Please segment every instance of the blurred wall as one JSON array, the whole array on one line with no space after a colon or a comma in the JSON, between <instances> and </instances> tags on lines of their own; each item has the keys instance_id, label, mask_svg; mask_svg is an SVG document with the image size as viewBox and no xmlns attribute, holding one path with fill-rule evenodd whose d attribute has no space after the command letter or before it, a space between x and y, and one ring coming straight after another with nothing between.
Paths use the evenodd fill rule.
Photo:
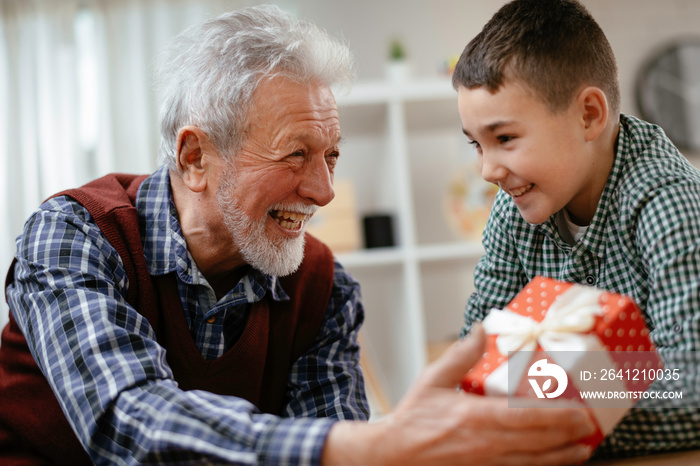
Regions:
<instances>
[{"instance_id":1,"label":"blurred wall","mask_svg":"<svg viewBox=\"0 0 700 466\"><path fill-rule=\"evenodd\" d=\"M506 1L462 0L297 0L298 15L309 18L327 30L342 35L349 43L358 60L358 75L360 79L382 78L390 40L396 36L404 42L416 76L427 76L436 74L444 59L452 55L458 55L470 39L479 32L484 24ZM618 58L622 91L622 111L638 115L634 94L636 74L652 52L672 39L689 36L700 38L700 0L582 0L604 30Z\"/></svg>"}]
</instances>

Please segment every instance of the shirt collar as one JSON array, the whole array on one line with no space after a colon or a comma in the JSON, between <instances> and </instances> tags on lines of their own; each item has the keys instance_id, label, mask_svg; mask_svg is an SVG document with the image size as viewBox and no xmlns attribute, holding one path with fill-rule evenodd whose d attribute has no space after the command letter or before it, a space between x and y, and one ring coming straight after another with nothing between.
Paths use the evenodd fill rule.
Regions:
<instances>
[{"instance_id":1,"label":"shirt collar","mask_svg":"<svg viewBox=\"0 0 700 466\"><path fill-rule=\"evenodd\" d=\"M193 276L197 273L196 265L188 251L185 239L182 232L170 185L170 174L168 166L164 164L142 183L137 194L136 207L139 213L140 230L146 262L150 274L156 276L176 272L179 280L187 284L201 283L201 278ZM259 301L269 290L273 299L279 301L288 300L289 297L282 287L278 277L265 274L255 269L251 268L232 291L241 292L239 288L243 288L249 302Z\"/></svg>"}]
</instances>

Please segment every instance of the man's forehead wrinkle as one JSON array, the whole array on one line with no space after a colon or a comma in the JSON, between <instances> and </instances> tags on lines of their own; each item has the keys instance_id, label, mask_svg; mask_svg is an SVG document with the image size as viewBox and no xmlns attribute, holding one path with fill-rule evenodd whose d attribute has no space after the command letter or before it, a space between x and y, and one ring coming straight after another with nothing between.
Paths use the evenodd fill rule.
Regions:
<instances>
[{"instance_id":1,"label":"man's forehead wrinkle","mask_svg":"<svg viewBox=\"0 0 700 466\"><path fill-rule=\"evenodd\" d=\"M288 132L283 130L276 131L270 140L270 149L274 151L285 149L300 143L305 144L316 139L319 135L321 139L328 139L330 145L337 145L341 142L340 125L333 125L329 127L322 125L315 125L296 131L292 131Z\"/></svg>"}]
</instances>

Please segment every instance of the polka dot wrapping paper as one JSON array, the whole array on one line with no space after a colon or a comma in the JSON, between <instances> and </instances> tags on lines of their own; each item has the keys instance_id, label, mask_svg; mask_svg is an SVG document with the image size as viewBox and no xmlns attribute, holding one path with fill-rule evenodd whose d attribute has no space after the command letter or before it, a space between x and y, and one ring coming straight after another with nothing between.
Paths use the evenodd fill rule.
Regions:
<instances>
[{"instance_id":1,"label":"polka dot wrapping paper","mask_svg":"<svg viewBox=\"0 0 700 466\"><path fill-rule=\"evenodd\" d=\"M590 407L592 416L599 426L599 432L582 442L595 447L635 403L617 401L614 409L600 408L589 400L584 401L581 397L582 386L589 382L581 382L582 367L599 379L603 371L591 369L602 369L601 356L606 362L606 370L625 370L643 363L645 368L651 364L655 369L661 364L640 311L632 299L618 294L543 277L534 277L503 311L493 309L483 322L488 338L483 358L463 377L461 388L466 392L482 395L510 395L519 398L543 398L543 394L529 378L538 360L546 359L561 365L566 380L560 398L576 400ZM628 377L611 381L619 391L644 391L650 386L651 381ZM579 314L574 321L584 325L569 325L572 321L570 317L559 317L547 314L567 314L579 304L587 310L573 310L573 314ZM573 354L571 363L562 360L561 354ZM587 296L583 299L572 296L577 294ZM513 370L514 365L522 366ZM555 387L560 381L554 380Z\"/></svg>"}]
</instances>

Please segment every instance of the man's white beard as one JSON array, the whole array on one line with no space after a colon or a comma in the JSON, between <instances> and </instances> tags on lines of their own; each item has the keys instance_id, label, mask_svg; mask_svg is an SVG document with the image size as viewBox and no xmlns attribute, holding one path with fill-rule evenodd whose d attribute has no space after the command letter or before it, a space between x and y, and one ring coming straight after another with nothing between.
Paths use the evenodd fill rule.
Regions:
<instances>
[{"instance_id":1,"label":"man's white beard","mask_svg":"<svg viewBox=\"0 0 700 466\"><path fill-rule=\"evenodd\" d=\"M295 238L291 239L280 237L271 239L266 233L266 223L268 215L257 221L250 218L241 207L237 200L230 195L236 182L235 171L228 162L227 167L222 177L222 183L217 192L217 200L223 215L224 222L241 254L246 262L256 269L269 275L278 276L285 276L294 273L302 262L304 255L305 238L303 234ZM316 210L315 206L302 205L304 206L279 206L279 210L313 213L309 210Z\"/></svg>"}]
</instances>

